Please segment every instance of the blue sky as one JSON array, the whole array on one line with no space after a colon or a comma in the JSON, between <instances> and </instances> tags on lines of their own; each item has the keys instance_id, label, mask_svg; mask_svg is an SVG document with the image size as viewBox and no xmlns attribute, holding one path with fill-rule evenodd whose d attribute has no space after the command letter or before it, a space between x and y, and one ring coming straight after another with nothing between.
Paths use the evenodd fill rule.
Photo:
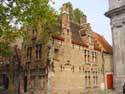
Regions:
<instances>
[{"instance_id":1,"label":"blue sky","mask_svg":"<svg viewBox=\"0 0 125 94\"><path fill-rule=\"evenodd\" d=\"M110 20L106 17L104 15L105 12L108 11L108 0L51 0L56 2L54 3L56 4L51 4L51 6L55 8L58 12L63 3L71 1L70 2L72 3L73 7L74 8L78 8L82 10L87 16L88 22L91 24L93 31L98 33L104 36L112 46L112 39L110 27Z\"/></svg>"}]
</instances>

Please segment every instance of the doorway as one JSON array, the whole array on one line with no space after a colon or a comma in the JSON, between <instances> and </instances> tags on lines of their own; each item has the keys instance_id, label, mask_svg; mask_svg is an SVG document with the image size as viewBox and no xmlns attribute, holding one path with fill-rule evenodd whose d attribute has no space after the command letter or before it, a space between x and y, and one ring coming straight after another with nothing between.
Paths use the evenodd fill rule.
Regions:
<instances>
[{"instance_id":1,"label":"doorway","mask_svg":"<svg viewBox=\"0 0 125 94\"><path fill-rule=\"evenodd\" d=\"M6 74L3 74L3 85L4 89L8 89L9 85L9 79Z\"/></svg>"},{"instance_id":2,"label":"doorway","mask_svg":"<svg viewBox=\"0 0 125 94\"><path fill-rule=\"evenodd\" d=\"M113 89L113 78L112 74L108 74L107 77L107 89Z\"/></svg>"},{"instance_id":3,"label":"doorway","mask_svg":"<svg viewBox=\"0 0 125 94\"><path fill-rule=\"evenodd\" d=\"M24 76L24 93L27 92L27 76Z\"/></svg>"}]
</instances>

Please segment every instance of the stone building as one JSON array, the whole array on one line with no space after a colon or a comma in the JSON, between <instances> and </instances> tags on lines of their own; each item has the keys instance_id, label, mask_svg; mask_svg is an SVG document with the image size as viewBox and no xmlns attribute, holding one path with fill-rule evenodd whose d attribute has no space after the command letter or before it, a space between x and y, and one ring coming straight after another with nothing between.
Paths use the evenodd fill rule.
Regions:
<instances>
[{"instance_id":1,"label":"stone building","mask_svg":"<svg viewBox=\"0 0 125 94\"><path fill-rule=\"evenodd\" d=\"M18 66L22 63L18 60L21 58L21 48L22 50L21 44L23 40L22 39L21 37L20 39L16 39L15 41L10 43L9 45L10 47L11 52L12 50L12 54L7 56L5 56L0 53L0 82L0 88L5 90L6 91L7 91L11 94L15 93L13 92L18 92L19 84L19 70L21 67L22 66ZM0 52L1 52L2 49L6 49L4 48L0 48ZM0 41L1 44L3 41Z\"/></svg>"},{"instance_id":2,"label":"stone building","mask_svg":"<svg viewBox=\"0 0 125 94\"><path fill-rule=\"evenodd\" d=\"M40 30L42 30L39 27L35 28L32 26L26 26L26 29L25 27L24 31L26 34L25 38L24 39L22 46L22 62L21 64L23 68L23 71L21 72L20 79L20 90L21 94L46 94L47 86L47 64L43 63L44 62L44 57L47 57L47 53L43 52L45 51L49 48L48 47L47 45L43 45L43 42L40 40L43 40L43 37ZM47 60L45 60L45 62L47 62Z\"/></svg>"},{"instance_id":3,"label":"stone building","mask_svg":"<svg viewBox=\"0 0 125 94\"><path fill-rule=\"evenodd\" d=\"M111 22L112 37L113 43L113 58L114 74L114 87L116 90L120 90L121 92L123 84L125 81L125 36L124 38L125 34L125 0L109 0L109 11L105 13L106 16L110 18Z\"/></svg>"},{"instance_id":4,"label":"stone building","mask_svg":"<svg viewBox=\"0 0 125 94\"><path fill-rule=\"evenodd\" d=\"M54 30L60 31L61 35L55 36L53 38L53 45L50 52L52 57L49 70L48 77L48 91L47 89L48 94L81 94L89 90L94 90L105 89L112 89L113 82L112 79L113 70L112 69L112 48L105 39L104 37L92 31L92 29L90 25L87 21L87 19L86 15L83 15L80 20L80 24L76 23L71 20L70 21L70 17L69 13L70 9L67 5L68 4L63 4L62 11L62 15L58 26L53 27L53 31Z\"/></svg>"},{"instance_id":5,"label":"stone building","mask_svg":"<svg viewBox=\"0 0 125 94\"><path fill-rule=\"evenodd\" d=\"M23 71L21 75L20 88L21 94L27 93L30 94L80 94L89 90L110 89L112 89L112 48L105 39L104 37L92 31L90 24L87 22L87 18L86 15L83 15L80 20L80 24L73 22L70 18L69 12L70 8L66 5L68 4L63 4L61 17L59 17L58 24L53 26L50 30L50 32L58 31L61 34L53 37L51 41L51 47L47 53L43 51L48 49L48 45L43 45L42 40L44 39L41 33L42 29L38 27L39 28L34 28L31 26L27 26L25 29L26 36L22 45L22 63ZM43 63L43 56L47 56L46 64ZM42 50L44 46L45 48L46 49Z\"/></svg>"}]
</instances>

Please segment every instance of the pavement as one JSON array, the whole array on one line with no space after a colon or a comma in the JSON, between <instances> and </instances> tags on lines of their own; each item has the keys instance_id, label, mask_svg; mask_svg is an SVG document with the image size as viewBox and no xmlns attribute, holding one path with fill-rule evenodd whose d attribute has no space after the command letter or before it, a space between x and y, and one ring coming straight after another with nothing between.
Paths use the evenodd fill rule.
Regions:
<instances>
[{"instance_id":1,"label":"pavement","mask_svg":"<svg viewBox=\"0 0 125 94\"><path fill-rule=\"evenodd\" d=\"M9 94L6 90L2 89L0 89L0 94Z\"/></svg>"},{"instance_id":2,"label":"pavement","mask_svg":"<svg viewBox=\"0 0 125 94\"><path fill-rule=\"evenodd\" d=\"M109 90L103 90L105 91L101 91L91 92L87 92L83 94L121 94L123 93L119 91ZM7 92L7 90L0 88L0 94L9 94L9 92Z\"/></svg>"}]
</instances>

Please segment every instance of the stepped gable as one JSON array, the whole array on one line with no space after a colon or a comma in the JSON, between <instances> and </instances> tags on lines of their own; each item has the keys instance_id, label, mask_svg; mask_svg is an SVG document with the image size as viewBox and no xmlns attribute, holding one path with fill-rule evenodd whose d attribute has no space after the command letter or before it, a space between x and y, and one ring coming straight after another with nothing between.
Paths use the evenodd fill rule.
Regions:
<instances>
[{"instance_id":1,"label":"stepped gable","mask_svg":"<svg viewBox=\"0 0 125 94\"><path fill-rule=\"evenodd\" d=\"M81 31L79 30L83 28L79 25L80 24L75 23L72 21L70 21L70 32L72 32L72 37L71 35L72 41L72 43L75 44L83 46L87 46L87 44L82 41L80 33L82 33L78 31ZM50 28L50 32L61 32L62 31L61 26L61 21L60 20L62 19L59 19L57 24L53 26ZM57 35L59 36L53 36L53 38L64 41L64 37L61 35ZM82 30L82 32L83 32L83 31Z\"/></svg>"},{"instance_id":2,"label":"stepped gable","mask_svg":"<svg viewBox=\"0 0 125 94\"><path fill-rule=\"evenodd\" d=\"M75 44L80 45L86 47L88 47L87 43L86 43L82 40L82 36L86 36L86 31L87 33L86 29L87 31L87 27L83 25L82 27L80 24L79 24L72 21L70 21L70 32L72 32L72 37L71 35L72 41L72 43ZM93 36L95 40L94 43L94 49L97 50L101 51L102 50L107 53L112 54L112 48L108 42L106 41L104 37L95 32L92 32L92 36ZM56 25L55 25L50 28L50 32L60 32L61 34L62 30L62 26L61 28L62 21L61 23L61 17L58 17L58 21ZM59 40L64 41L65 40L62 34L54 36L53 37L53 38Z\"/></svg>"},{"instance_id":3,"label":"stepped gable","mask_svg":"<svg viewBox=\"0 0 125 94\"><path fill-rule=\"evenodd\" d=\"M86 46L87 48L87 44L83 41L82 42L81 36L80 32L81 34L80 29L82 29L82 27L78 24L71 21L70 22L70 29L72 33L72 43L75 44L83 46Z\"/></svg>"}]
</instances>

